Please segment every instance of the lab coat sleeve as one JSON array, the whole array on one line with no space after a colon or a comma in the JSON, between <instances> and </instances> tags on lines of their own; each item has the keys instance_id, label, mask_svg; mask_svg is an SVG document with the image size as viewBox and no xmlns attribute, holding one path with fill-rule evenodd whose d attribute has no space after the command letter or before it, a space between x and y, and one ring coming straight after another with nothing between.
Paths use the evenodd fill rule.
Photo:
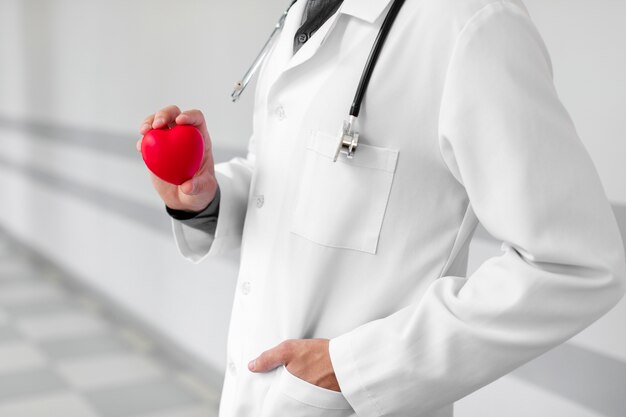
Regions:
<instances>
[{"instance_id":1,"label":"lab coat sleeve","mask_svg":"<svg viewBox=\"0 0 626 417\"><path fill-rule=\"evenodd\" d=\"M440 112L439 143L442 155L451 172L464 186L476 216L493 236L502 241L503 255L486 260L470 277L448 276L435 277L422 299L388 316L331 339L329 352L341 389L359 417L426 415L471 393L573 336L612 308L623 295L626 270L623 247L617 225L595 169L555 91L550 63L543 43L524 9L509 0L489 4L474 15L459 35L449 66Z\"/></svg>"},{"instance_id":2,"label":"lab coat sleeve","mask_svg":"<svg viewBox=\"0 0 626 417\"><path fill-rule=\"evenodd\" d=\"M220 188L220 208L215 233L213 234L190 227L179 221L172 219L172 226L177 248L182 256L194 263L199 263L207 257L232 253L240 248L244 223L249 195L250 184L256 158L254 150L255 143L254 136L249 141L247 156L234 158L229 161L215 165L215 175Z\"/></svg>"}]
</instances>

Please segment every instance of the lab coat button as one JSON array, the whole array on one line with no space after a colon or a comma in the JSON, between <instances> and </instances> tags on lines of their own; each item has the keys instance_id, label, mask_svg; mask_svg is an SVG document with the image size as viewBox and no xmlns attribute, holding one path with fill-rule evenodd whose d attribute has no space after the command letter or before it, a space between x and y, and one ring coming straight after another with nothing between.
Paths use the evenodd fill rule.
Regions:
<instances>
[{"instance_id":1,"label":"lab coat button","mask_svg":"<svg viewBox=\"0 0 626 417\"><path fill-rule=\"evenodd\" d=\"M228 369L231 374L235 374L237 370L237 368L234 362L233 361L229 361L228 365Z\"/></svg>"},{"instance_id":2,"label":"lab coat button","mask_svg":"<svg viewBox=\"0 0 626 417\"><path fill-rule=\"evenodd\" d=\"M284 108L281 104L281 106L278 106L275 111L276 117L281 121L285 119L286 117L286 113Z\"/></svg>"},{"instance_id":3,"label":"lab coat button","mask_svg":"<svg viewBox=\"0 0 626 417\"><path fill-rule=\"evenodd\" d=\"M264 196L261 195L256 198L256 204L257 208L262 208L264 204Z\"/></svg>"},{"instance_id":4,"label":"lab coat button","mask_svg":"<svg viewBox=\"0 0 626 417\"><path fill-rule=\"evenodd\" d=\"M243 295L247 295L250 294L251 290L251 283L247 281L241 284L241 292Z\"/></svg>"}]
</instances>

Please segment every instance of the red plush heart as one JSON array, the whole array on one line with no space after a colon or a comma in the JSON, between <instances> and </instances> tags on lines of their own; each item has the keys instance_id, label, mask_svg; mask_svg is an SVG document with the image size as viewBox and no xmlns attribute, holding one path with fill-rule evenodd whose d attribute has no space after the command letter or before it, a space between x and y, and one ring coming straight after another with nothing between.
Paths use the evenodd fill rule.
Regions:
<instances>
[{"instance_id":1,"label":"red plush heart","mask_svg":"<svg viewBox=\"0 0 626 417\"><path fill-rule=\"evenodd\" d=\"M142 139L141 150L143 159L148 168L157 176L163 180L172 184L179 185L192 178L198 170L202 162L204 151L204 140L199 130L193 126L187 125L177 125L170 129L155 129L148 131Z\"/></svg>"}]
</instances>

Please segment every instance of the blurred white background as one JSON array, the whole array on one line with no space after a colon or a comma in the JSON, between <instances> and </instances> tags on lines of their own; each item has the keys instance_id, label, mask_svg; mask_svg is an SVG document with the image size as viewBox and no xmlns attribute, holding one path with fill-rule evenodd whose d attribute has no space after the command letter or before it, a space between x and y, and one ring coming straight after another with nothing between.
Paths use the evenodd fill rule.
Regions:
<instances>
[{"instance_id":1,"label":"blurred white background","mask_svg":"<svg viewBox=\"0 0 626 417\"><path fill-rule=\"evenodd\" d=\"M225 339L238 260L232 259L210 260L195 266L178 256L162 204L153 191L140 156L135 149L140 122L146 115L169 104L204 110L219 161L244 152L251 127L252 94L247 94L236 106L229 101L232 87L255 57L288 1L140 0L0 0L0 233L7 233L65 269L73 281L88 288L173 349L177 349L218 377L224 371ZM626 163L626 2L619 0L525 0L551 54L558 91L596 165L623 230L626 225ZM459 402L457 416L522 416L581 417L626 415L626 301L622 301L611 313L560 348ZM471 270L487 257L499 253L499 244L480 231L472 246Z\"/></svg>"}]
</instances>

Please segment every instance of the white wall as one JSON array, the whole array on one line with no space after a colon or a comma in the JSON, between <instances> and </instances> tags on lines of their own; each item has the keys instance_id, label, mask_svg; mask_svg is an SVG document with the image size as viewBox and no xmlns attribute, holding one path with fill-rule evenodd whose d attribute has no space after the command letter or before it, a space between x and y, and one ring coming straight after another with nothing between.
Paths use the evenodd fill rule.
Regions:
<instances>
[{"instance_id":1,"label":"white wall","mask_svg":"<svg viewBox=\"0 0 626 417\"><path fill-rule=\"evenodd\" d=\"M626 2L621 0L525 0L531 14L544 38L552 57L555 75L555 83L562 99L570 113L586 146L595 162L609 196L613 202L626 206L626 116L626 23Z\"/></svg>"},{"instance_id":2,"label":"white wall","mask_svg":"<svg viewBox=\"0 0 626 417\"><path fill-rule=\"evenodd\" d=\"M1 0L0 5L0 114L12 116L135 134L143 117L155 110L173 102L184 108L198 107L206 111L213 136L219 146L243 148L249 135L251 101L249 94L237 105L230 103L230 93L235 82L241 77L269 34L286 1L276 0L257 2L242 0L215 1L211 0L135 0L131 1L61 0Z\"/></svg>"},{"instance_id":3,"label":"white wall","mask_svg":"<svg viewBox=\"0 0 626 417\"><path fill-rule=\"evenodd\" d=\"M113 132L127 138L130 156L142 117L168 103L205 110L216 148L243 151L250 131L251 94L234 106L229 99L232 84L241 76L258 51L288 0L262 1L166 0L1 0L0 5L0 190L0 225L54 259L94 287L113 298L216 368L223 369L225 335L236 270L234 260L212 260L196 266L180 259L169 236L102 206L102 201L74 192L65 192L30 175L27 168L36 168L53 178L140 205L154 213L163 209L152 189L140 159L47 140L43 131L37 136L14 127L2 127L1 119L39 121L97 131ZM553 57L557 88L597 166L612 203L626 205L626 140L626 97L626 3L621 0L525 0ZM462 401L457 408L460 416L522 415L530 403L543 415L592 417L597 413L512 376L505 378ZM569 343L626 363L626 339L622 330L626 312L624 300L618 308ZM478 240L472 247L472 269L485 258L497 252L497 244ZM519 413L507 408L515 398Z\"/></svg>"}]
</instances>

